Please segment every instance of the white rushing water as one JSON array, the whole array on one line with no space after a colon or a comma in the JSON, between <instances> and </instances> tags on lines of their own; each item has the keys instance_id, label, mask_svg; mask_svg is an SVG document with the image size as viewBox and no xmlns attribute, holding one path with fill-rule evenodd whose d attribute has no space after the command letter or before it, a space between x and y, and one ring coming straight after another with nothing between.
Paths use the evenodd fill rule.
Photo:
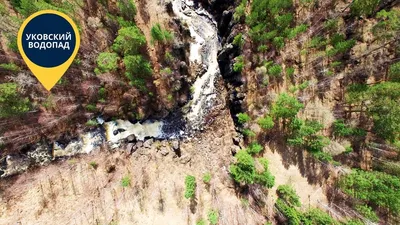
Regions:
<instances>
[{"instance_id":1,"label":"white rushing water","mask_svg":"<svg viewBox=\"0 0 400 225\"><path fill-rule=\"evenodd\" d=\"M216 96L215 83L216 77L220 75L219 66L217 60L217 55L221 46L218 39L217 29L217 25L210 14L204 9L199 6L196 10L194 7L194 3L189 0L173 0L173 10L178 17L188 25L193 41L190 47L190 58L189 56L192 72L204 67L205 67L207 71L203 74L199 74L193 86L194 90L193 94L193 98L189 104L189 111L186 116L187 120L187 126L192 129L197 129L202 125L204 117L209 109L210 109Z\"/></svg>"}]
</instances>

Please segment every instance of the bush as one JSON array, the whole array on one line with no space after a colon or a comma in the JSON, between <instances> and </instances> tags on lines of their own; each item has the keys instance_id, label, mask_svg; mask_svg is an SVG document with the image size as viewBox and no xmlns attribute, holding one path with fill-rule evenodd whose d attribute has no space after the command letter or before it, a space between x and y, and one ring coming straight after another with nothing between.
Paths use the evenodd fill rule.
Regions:
<instances>
[{"instance_id":1,"label":"bush","mask_svg":"<svg viewBox=\"0 0 400 225\"><path fill-rule=\"evenodd\" d=\"M252 184L254 182L255 174L256 176L255 164L254 160L251 155L246 152L248 151L242 150L241 150L236 153L235 157L237 161L235 164L230 166L230 173L233 179L238 183Z\"/></svg>"},{"instance_id":2,"label":"bush","mask_svg":"<svg viewBox=\"0 0 400 225\"><path fill-rule=\"evenodd\" d=\"M140 78L144 78L150 76L152 73L152 69L150 63L146 60L140 55L129 55L124 57L123 61L125 65L126 71L126 75L131 81L135 81L138 77Z\"/></svg>"},{"instance_id":3,"label":"bush","mask_svg":"<svg viewBox=\"0 0 400 225\"><path fill-rule=\"evenodd\" d=\"M246 113L240 113L237 115L238 121L240 124L244 124L250 121L251 120L250 116Z\"/></svg>"},{"instance_id":4,"label":"bush","mask_svg":"<svg viewBox=\"0 0 400 225\"><path fill-rule=\"evenodd\" d=\"M240 72L239 73L243 70L244 66L244 57L242 56L238 56L237 58L236 56L235 62L233 66L233 70L236 72Z\"/></svg>"},{"instance_id":5,"label":"bush","mask_svg":"<svg viewBox=\"0 0 400 225\"><path fill-rule=\"evenodd\" d=\"M390 64L388 76L390 81L396 82L400 82L400 62L396 62L398 63L395 63L391 65Z\"/></svg>"},{"instance_id":6,"label":"bush","mask_svg":"<svg viewBox=\"0 0 400 225\"><path fill-rule=\"evenodd\" d=\"M112 46L113 50L120 53L120 54L127 55L134 55L139 53L140 49L144 47L146 45L146 41L145 37L139 28L135 26L131 26L129 27L125 27L121 28L118 32L118 35L114 42Z\"/></svg>"},{"instance_id":7,"label":"bush","mask_svg":"<svg viewBox=\"0 0 400 225\"><path fill-rule=\"evenodd\" d=\"M90 104L86 105L86 110L90 112L96 112L97 110L97 108L95 104Z\"/></svg>"},{"instance_id":8,"label":"bush","mask_svg":"<svg viewBox=\"0 0 400 225\"><path fill-rule=\"evenodd\" d=\"M295 71L296 70L292 67L288 67L287 69L286 67L286 73L287 77L290 77L288 78L292 77Z\"/></svg>"},{"instance_id":9,"label":"bush","mask_svg":"<svg viewBox=\"0 0 400 225\"><path fill-rule=\"evenodd\" d=\"M266 116L258 120L258 124L259 124L261 128L266 130L270 129L274 127L274 122L272 117L270 116Z\"/></svg>"},{"instance_id":10,"label":"bush","mask_svg":"<svg viewBox=\"0 0 400 225\"><path fill-rule=\"evenodd\" d=\"M125 176L121 179L121 183L122 187L127 187L131 185L131 178L127 175Z\"/></svg>"},{"instance_id":11,"label":"bush","mask_svg":"<svg viewBox=\"0 0 400 225\"><path fill-rule=\"evenodd\" d=\"M241 49L243 48L245 42L244 41L243 35L240 32L239 34L235 36L232 43L237 46Z\"/></svg>"},{"instance_id":12,"label":"bush","mask_svg":"<svg viewBox=\"0 0 400 225\"><path fill-rule=\"evenodd\" d=\"M196 180L194 176L188 175L185 179L185 195L184 195L186 199L190 199L194 198L196 186Z\"/></svg>"},{"instance_id":13,"label":"bush","mask_svg":"<svg viewBox=\"0 0 400 225\"><path fill-rule=\"evenodd\" d=\"M92 161L88 164L94 169L97 169L98 167L98 163L94 161Z\"/></svg>"},{"instance_id":14,"label":"bush","mask_svg":"<svg viewBox=\"0 0 400 225\"><path fill-rule=\"evenodd\" d=\"M360 214L368 219L373 222L379 222L379 218L376 214L372 209L372 208L366 205L357 205L355 208Z\"/></svg>"},{"instance_id":15,"label":"bush","mask_svg":"<svg viewBox=\"0 0 400 225\"><path fill-rule=\"evenodd\" d=\"M90 126L91 127L99 125L98 124L96 120L90 119L92 120L88 120L86 123L86 126Z\"/></svg>"},{"instance_id":16,"label":"bush","mask_svg":"<svg viewBox=\"0 0 400 225\"><path fill-rule=\"evenodd\" d=\"M118 68L118 62L119 58L117 54L116 53L112 53L104 52L99 54L96 60L97 66L98 66L98 70L95 71L98 73L102 73L113 72L117 70Z\"/></svg>"},{"instance_id":17,"label":"bush","mask_svg":"<svg viewBox=\"0 0 400 225\"><path fill-rule=\"evenodd\" d=\"M304 108L304 105L301 103L295 98L291 96L290 97L287 93L283 93L278 96L278 97L277 101L273 104L272 109L272 114L274 118L279 119L277 118L287 119L291 119L295 117L296 116L300 109Z\"/></svg>"},{"instance_id":18,"label":"bush","mask_svg":"<svg viewBox=\"0 0 400 225\"><path fill-rule=\"evenodd\" d=\"M255 137L256 136L255 132L249 129L244 129L242 132L244 133L242 134L248 137Z\"/></svg>"},{"instance_id":19,"label":"bush","mask_svg":"<svg viewBox=\"0 0 400 225\"><path fill-rule=\"evenodd\" d=\"M212 225L216 225L217 224L219 219L219 215L218 211L214 210L210 210L207 215L208 215L208 219L210 224Z\"/></svg>"},{"instance_id":20,"label":"bush","mask_svg":"<svg viewBox=\"0 0 400 225\"><path fill-rule=\"evenodd\" d=\"M264 186L264 187L271 188L274 186L275 182L275 178L270 172L268 166L268 160L264 158L259 159L259 161L262 164L263 168L263 172L255 174L255 182Z\"/></svg>"},{"instance_id":21,"label":"bush","mask_svg":"<svg viewBox=\"0 0 400 225\"><path fill-rule=\"evenodd\" d=\"M203 182L207 184L209 184L211 180L212 177L210 172L208 172L204 174L203 178Z\"/></svg>"},{"instance_id":22,"label":"bush","mask_svg":"<svg viewBox=\"0 0 400 225\"><path fill-rule=\"evenodd\" d=\"M8 70L13 72L17 72L20 71L20 67L13 63L6 63L8 64L2 63L4 64L0 64L0 69L3 69Z\"/></svg>"},{"instance_id":23,"label":"bush","mask_svg":"<svg viewBox=\"0 0 400 225\"><path fill-rule=\"evenodd\" d=\"M255 142L253 144L252 142L248 148L246 148L246 150L250 155L254 155L260 153L263 149L263 147L259 144Z\"/></svg>"},{"instance_id":24,"label":"bush","mask_svg":"<svg viewBox=\"0 0 400 225\"><path fill-rule=\"evenodd\" d=\"M201 219L197 221L196 224L197 225L206 225L206 221L203 219Z\"/></svg>"},{"instance_id":25,"label":"bush","mask_svg":"<svg viewBox=\"0 0 400 225\"><path fill-rule=\"evenodd\" d=\"M152 43L158 42L159 43L164 43L164 44L171 41L173 38L173 34L170 32L161 28L161 25L158 23L156 23L156 24L152 26L151 31Z\"/></svg>"},{"instance_id":26,"label":"bush","mask_svg":"<svg viewBox=\"0 0 400 225\"><path fill-rule=\"evenodd\" d=\"M133 0L118 0L117 3L117 5L121 13L122 17L126 20L130 21L134 20L134 18L137 12L137 9L135 4Z\"/></svg>"},{"instance_id":27,"label":"bush","mask_svg":"<svg viewBox=\"0 0 400 225\"><path fill-rule=\"evenodd\" d=\"M301 206L300 198L292 187L288 185L279 185L277 189L277 193L278 197L285 201L288 205L293 206L297 206L297 207Z\"/></svg>"},{"instance_id":28,"label":"bush","mask_svg":"<svg viewBox=\"0 0 400 225\"><path fill-rule=\"evenodd\" d=\"M31 109L31 105L29 100L30 99L21 97L18 92L18 88L17 84L13 83L4 83L0 84L0 118L3 118L10 117L22 114L27 112Z\"/></svg>"},{"instance_id":29,"label":"bush","mask_svg":"<svg viewBox=\"0 0 400 225\"><path fill-rule=\"evenodd\" d=\"M245 12L247 1L248 0L242 0L238 7L235 10L233 17L236 22L238 22L244 17L246 12Z\"/></svg>"},{"instance_id":30,"label":"bush","mask_svg":"<svg viewBox=\"0 0 400 225\"><path fill-rule=\"evenodd\" d=\"M280 65L276 64L274 64L274 65L268 68L268 71L269 75L274 76L272 77L277 77L281 76L282 71L282 67Z\"/></svg>"},{"instance_id":31,"label":"bush","mask_svg":"<svg viewBox=\"0 0 400 225\"><path fill-rule=\"evenodd\" d=\"M351 14L352 14L356 16L364 16L362 15L368 16L373 14L375 10L378 6L381 0L353 0L351 6L350 4Z\"/></svg>"},{"instance_id":32,"label":"bush","mask_svg":"<svg viewBox=\"0 0 400 225\"><path fill-rule=\"evenodd\" d=\"M336 136L340 137L344 137L349 136L353 134L353 129L344 123L344 120L335 120L333 124L333 134Z\"/></svg>"}]
</instances>

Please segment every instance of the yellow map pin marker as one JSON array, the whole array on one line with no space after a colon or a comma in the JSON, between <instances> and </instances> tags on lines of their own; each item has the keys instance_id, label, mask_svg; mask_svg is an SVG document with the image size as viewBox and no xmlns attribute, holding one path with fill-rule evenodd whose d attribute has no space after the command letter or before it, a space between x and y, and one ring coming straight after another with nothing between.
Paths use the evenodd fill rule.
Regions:
<instances>
[{"instance_id":1,"label":"yellow map pin marker","mask_svg":"<svg viewBox=\"0 0 400 225\"><path fill-rule=\"evenodd\" d=\"M53 10L43 10L29 16L23 23L18 32L18 47L23 59L29 68L47 90L50 90L64 74L72 63L77 54L80 44L80 37L78 29L76 25L72 19L63 13Z\"/></svg>"}]
</instances>

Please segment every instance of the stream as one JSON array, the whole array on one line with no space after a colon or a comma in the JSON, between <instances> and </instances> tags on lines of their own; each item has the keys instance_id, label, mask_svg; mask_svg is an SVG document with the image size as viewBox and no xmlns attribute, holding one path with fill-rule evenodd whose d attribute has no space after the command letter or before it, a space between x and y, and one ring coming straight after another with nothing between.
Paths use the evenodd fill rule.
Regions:
<instances>
[{"instance_id":1,"label":"stream","mask_svg":"<svg viewBox=\"0 0 400 225\"><path fill-rule=\"evenodd\" d=\"M221 47L218 37L217 25L212 16L204 9L200 6L195 6L194 2L190 0L172 0L173 10L175 14L180 20L188 25L193 42L190 45L190 54L189 58L191 71L206 71L201 74L196 74L196 80L193 85L192 99L184 108L189 110L183 115L184 123L184 128L180 127L175 119L171 117L158 121L149 121L139 122L134 124L126 120L118 120L106 122L101 118L97 118L97 121L100 126L94 130L81 134L76 138L63 145L57 141L51 144L36 144L35 147L24 156L18 156L10 155L5 158L0 169L0 177L5 177L22 171L27 169L32 161L38 164L43 164L55 158L80 154L86 154L95 150L99 150L103 144L107 143L110 148L118 148L123 141L132 136L136 140L144 141L146 138L167 139L171 139L188 136L193 132L200 130L204 122L204 118L212 107L216 96L215 80L220 74L219 66L217 60L217 54ZM18 169L11 168L18 164Z\"/></svg>"}]
</instances>

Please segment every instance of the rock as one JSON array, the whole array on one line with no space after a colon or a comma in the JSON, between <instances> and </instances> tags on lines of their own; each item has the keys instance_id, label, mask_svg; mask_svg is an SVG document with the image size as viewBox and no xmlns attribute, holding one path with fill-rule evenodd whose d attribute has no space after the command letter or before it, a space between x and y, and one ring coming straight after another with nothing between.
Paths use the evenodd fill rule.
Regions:
<instances>
[{"instance_id":1,"label":"rock","mask_svg":"<svg viewBox=\"0 0 400 225\"><path fill-rule=\"evenodd\" d=\"M240 147L236 145L232 145L234 146L231 146L231 151L232 155L235 155L240 149Z\"/></svg>"},{"instance_id":2,"label":"rock","mask_svg":"<svg viewBox=\"0 0 400 225\"><path fill-rule=\"evenodd\" d=\"M140 148L143 147L143 142L142 141L138 141L136 144L136 148Z\"/></svg>"},{"instance_id":3,"label":"rock","mask_svg":"<svg viewBox=\"0 0 400 225\"><path fill-rule=\"evenodd\" d=\"M30 161L28 158L19 156L20 155L12 155L14 156L7 155L2 163L3 164L0 172L1 176L1 177L5 177L17 174L27 170L28 169L30 165Z\"/></svg>"},{"instance_id":4,"label":"rock","mask_svg":"<svg viewBox=\"0 0 400 225\"><path fill-rule=\"evenodd\" d=\"M48 163L52 160L51 146L49 144L45 143L46 144L37 144L34 149L28 152L27 155L30 160L32 160L34 164L44 165Z\"/></svg>"},{"instance_id":5,"label":"rock","mask_svg":"<svg viewBox=\"0 0 400 225\"><path fill-rule=\"evenodd\" d=\"M154 142L154 141L151 137L151 139L146 140L143 145L145 148L151 148L151 146Z\"/></svg>"},{"instance_id":6,"label":"rock","mask_svg":"<svg viewBox=\"0 0 400 225\"><path fill-rule=\"evenodd\" d=\"M235 145L239 145L239 144L241 140L241 139L240 135L235 135L232 139L232 140Z\"/></svg>"},{"instance_id":7,"label":"rock","mask_svg":"<svg viewBox=\"0 0 400 225\"><path fill-rule=\"evenodd\" d=\"M169 154L170 149L167 147L161 147L160 151L158 151L162 154L161 155L165 156Z\"/></svg>"},{"instance_id":8,"label":"rock","mask_svg":"<svg viewBox=\"0 0 400 225\"><path fill-rule=\"evenodd\" d=\"M185 155L181 157L179 161L180 161L181 164L188 164L186 163L190 162L191 158L189 155Z\"/></svg>"},{"instance_id":9,"label":"rock","mask_svg":"<svg viewBox=\"0 0 400 225\"><path fill-rule=\"evenodd\" d=\"M323 152L329 153L330 155L335 156L340 154L346 151L345 147L343 146L339 143L335 141L331 141L329 145L323 148Z\"/></svg>"},{"instance_id":10,"label":"rock","mask_svg":"<svg viewBox=\"0 0 400 225\"><path fill-rule=\"evenodd\" d=\"M130 134L132 135L129 135L126 139L128 143L134 143L136 140L136 136L134 134Z\"/></svg>"},{"instance_id":11,"label":"rock","mask_svg":"<svg viewBox=\"0 0 400 225\"><path fill-rule=\"evenodd\" d=\"M179 140L173 140L171 143L173 150L175 151L180 149L180 145Z\"/></svg>"},{"instance_id":12,"label":"rock","mask_svg":"<svg viewBox=\"0 0 400 225\"><path fill-rule=\"evenodd\" d=\"M126 147L126 151L128 154L132 154L134 152L133 149L135 148L135 144L133 143L128 143Z\"/></svg>"},{"instance_id":13,"label":"rock","mask_svg":"<svg viewBox=\"0 0 400 225\"><path fill-rule=\"evenodd\" d=\"M221 36L225 36L226 33L229 29L229 25L233 15L232 11L225 10L224 12L223 10L221 21L218 28Z\"/></svg>"}]
</instances>

